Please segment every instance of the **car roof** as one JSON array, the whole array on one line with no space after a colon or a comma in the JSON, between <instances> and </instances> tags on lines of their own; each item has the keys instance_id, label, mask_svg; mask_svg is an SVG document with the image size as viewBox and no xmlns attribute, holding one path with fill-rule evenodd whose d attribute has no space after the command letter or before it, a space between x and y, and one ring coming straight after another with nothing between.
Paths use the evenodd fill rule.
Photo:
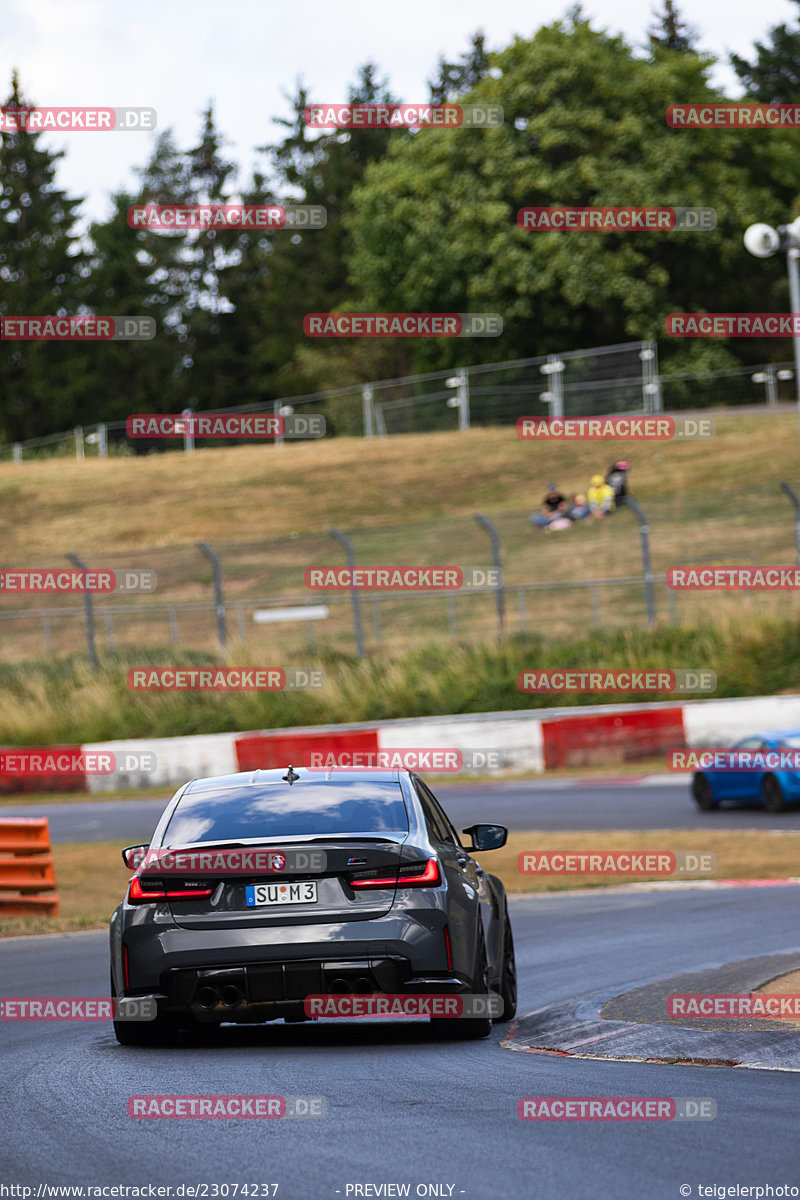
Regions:
<instances>
[{"instance_id":1,"label":"car roof","mask_svg":"<svg viewBox=\"0 0 800 1200\"><path fill-rule=\"evenodd\" d=\"M365 770L336 768L329 770L313 770L303 767L287 767L264 769L193 779L184 788L182 795L204 791L220 792L250 786L256 787L277 786L284 788L290 783L289 776L290 768L295 777L291 783L291 787L299 787L304 784L321 784L347 782L399 783L402 777L411 778L412 773L408 771L372 769Z\"/></svg>"},{"instance_id":2,"label":"car roof","mask_svg":"<svg viewBox=\"0 0 800 1200\"><path fill-rule=\"evenodd\" d=\"M746 735L742 735L742 738L747 737L759 737L766 739L779 740L788 736L800 737L800 728L785 729L766 731L762 731Z\"/></svg>"}]
</instances>

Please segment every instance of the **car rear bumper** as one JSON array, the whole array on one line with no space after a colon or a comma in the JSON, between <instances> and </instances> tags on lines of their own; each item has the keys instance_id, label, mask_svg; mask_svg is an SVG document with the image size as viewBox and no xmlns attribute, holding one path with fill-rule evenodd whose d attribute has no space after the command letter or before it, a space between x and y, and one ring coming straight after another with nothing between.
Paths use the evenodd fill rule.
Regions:
<instances>
[{"instance_id":1,"label":"car rear bumper","mask_svg":"<svg viewBox=\"0 0 800 1200\"><path fill-rule=\"evenodd\" d=\"M280 1018L303 1019L306 1015L304 1004L307 997L324 995L425 994L457 994L466 990L468 983L451 974L411 976L408 959L384 957L380 958L333 960L295 960L285 963L252 963L241 967L181 968L166 971L160 992L136 998L150 1000L161 1014L185 1014L202 1024L262 1022Z\"/></svg>"},{"instance_id":2,"label":"car rear bumper","mask_svg":"<svg viewBox=\"0 0 800 1200\"><path fill-rule=\"evenodd\" d=\"M468 988L470 981L453 972L448 963L443 914L427 909L423 920L401 910L370 921L260 929L219 929L191 930L161 924L128 926L123 936L128 962L127 996L155 996L160 1011L187 1012L203 1023L226 1021L262 1021L289 1014L303 1017L303 1001L308 995L386 992L456 992Z\"/></svg>"}]
</instances>

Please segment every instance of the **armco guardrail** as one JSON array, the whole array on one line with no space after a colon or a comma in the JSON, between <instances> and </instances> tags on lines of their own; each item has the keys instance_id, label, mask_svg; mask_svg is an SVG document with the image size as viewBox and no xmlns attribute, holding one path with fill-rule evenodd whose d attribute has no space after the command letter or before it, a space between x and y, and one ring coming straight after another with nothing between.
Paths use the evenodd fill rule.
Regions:
<instances>
[{"instance_id":1,"label":"armco guardrail","mask_svg":"<svg viewBox=\"0 0 800 1200\"><path fill-rule=\"evenodd\" d=\"M19 819L0 819L0 917L39 915L57 916L59 912L59 898L55 891L56 886L54 865L50 850L49 826L47 818L23 818ZM43 897L42 892L53 893ZM8 891L17 895L7 896Z\"/></svg>"}]
</instances>

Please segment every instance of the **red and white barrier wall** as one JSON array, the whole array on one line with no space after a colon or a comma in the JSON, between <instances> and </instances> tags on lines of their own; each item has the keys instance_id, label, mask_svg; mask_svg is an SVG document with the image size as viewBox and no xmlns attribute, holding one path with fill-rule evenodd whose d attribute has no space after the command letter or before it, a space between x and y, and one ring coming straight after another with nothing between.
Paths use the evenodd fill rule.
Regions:
<instances>
[{"instance_id":1,"label":"red and white barrier wall","mask_svg":"<svg viewBox=\"0 0 800 1200\"><path fill-rule=\"evenodd\" d=\"M113 752L116 768L109 774L60 775L56 771L37 778L0 774L0 794L30 791L113 791L123 787L176 786L191 778L228 774L243 770L303 764L306 752L320 750L329 753L416 748L499 751L505 772L536 772L651 759L683 746L723 746L758 730L800 727L800 695L722 700L699 700L676 704L653 703L543 709L396 720L382 722L152 739L132 739L43 750ZM149 755L150 763L142 766L142 755Z\"/></svg>"}]
</instances>

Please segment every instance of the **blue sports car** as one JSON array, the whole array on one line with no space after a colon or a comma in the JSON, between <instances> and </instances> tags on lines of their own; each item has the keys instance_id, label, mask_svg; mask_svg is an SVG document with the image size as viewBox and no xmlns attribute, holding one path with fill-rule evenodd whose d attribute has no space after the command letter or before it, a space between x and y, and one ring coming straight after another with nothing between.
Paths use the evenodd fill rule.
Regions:
<instances>
[{"instance_id":1,"label":"blue sports car","mask_svg":"<svg viewBox=\"0 0 800 1200\"><path fill-rule=\"evenodd\" d=\"M701 767L694 772L691 787L693 799L700 810L707 811L718 807L721 802L746 803L759 802L767 812L776 813L783 811L791 804L800 804L800 729L758 733L740 740L731 748L719 753L751 758L752 765L733 769L715 769L713 765ZM789 752L797 761L797 771L788 762Z\"/></svg>"}]
</instances>

